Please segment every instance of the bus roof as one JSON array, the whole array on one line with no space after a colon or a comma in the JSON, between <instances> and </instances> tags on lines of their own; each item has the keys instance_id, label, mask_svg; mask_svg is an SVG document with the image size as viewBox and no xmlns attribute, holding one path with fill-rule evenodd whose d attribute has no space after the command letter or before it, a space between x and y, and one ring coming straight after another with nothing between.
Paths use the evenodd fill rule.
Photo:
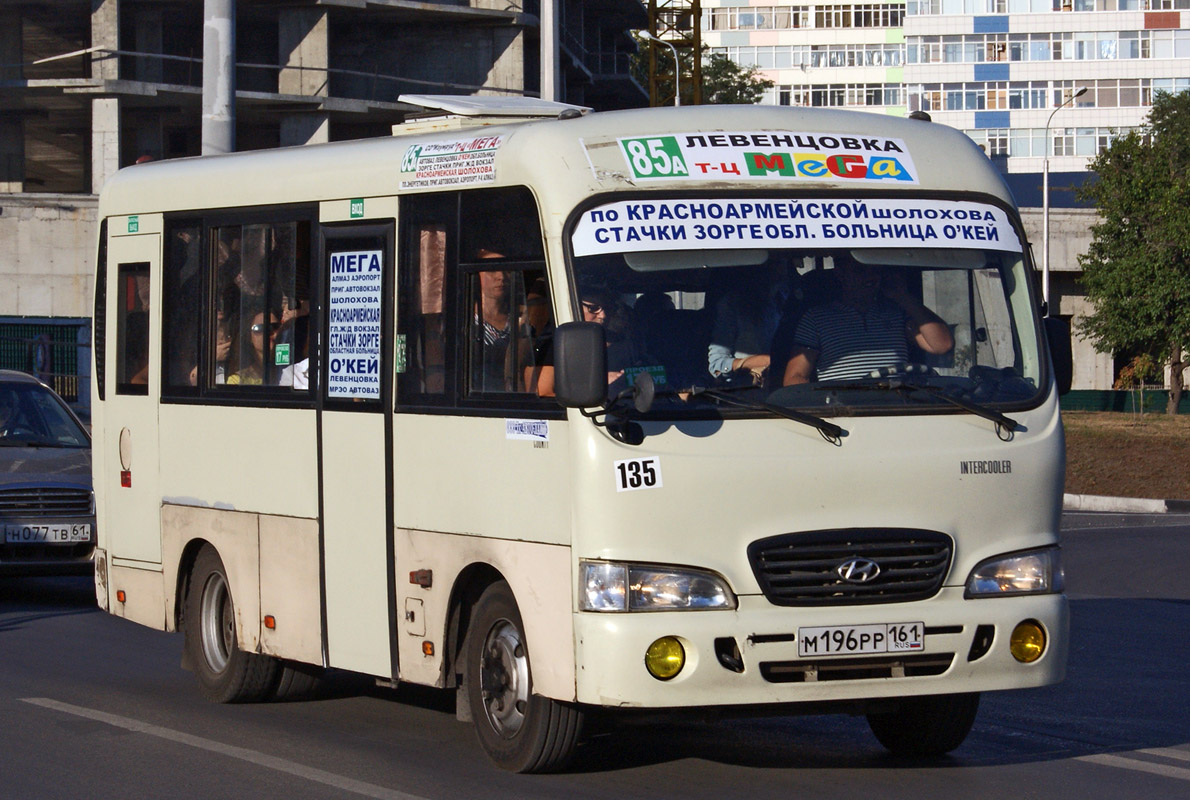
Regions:
<instances>
[{"instance_id":1,"label":"bus roof","mask_svg":"<svg viewBox=\"0 0 1190 800\"><path fill-rule=\"evenodd\" d=\"M960 131L941 124L869 113L836 110L736 105L645 109L594 113L547 120L476 126L444 131L152 162L123 169L105 184L100 203L101 216L136 214L384 196L405 192L505 185L529 185L546 206L561 214L594 194L631 190L809 189L875 191L906 189L985 194L1012 205L1011 192L982 150Z\"/></svg>"}]
</instances>

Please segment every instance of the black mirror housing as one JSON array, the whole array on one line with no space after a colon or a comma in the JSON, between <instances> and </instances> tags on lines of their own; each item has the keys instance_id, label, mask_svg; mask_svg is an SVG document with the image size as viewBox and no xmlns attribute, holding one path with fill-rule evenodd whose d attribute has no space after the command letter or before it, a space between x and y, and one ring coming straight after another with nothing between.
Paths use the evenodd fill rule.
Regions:
<instances>
[{"instance_id":1,"label":"black mirror housing","mask_svg":"<svg viewBox=\"0 0 1190 800\"><path fill-rule=\"evenodd\" d=\"M602 406L606 400L608 391L606 345L604 328L601 324L590 322L574 322L560 325L556 329L553 336L555 375L554 387L557 401L564 407L585 408Z\"/></svg>"},{"instance_id":2,"label":"black mirror housing","mask_svg":"<svg viewBox=\"0 0 1190 800\"><path fill-rule=\"evenodd\" d=\"M1044 327L1059 395L1064 395L1071 390L1073 375L1072 343L1069 325L1066 321L1056 317L1048 316L1043 319Z\"/></svg>"}]
</instances>

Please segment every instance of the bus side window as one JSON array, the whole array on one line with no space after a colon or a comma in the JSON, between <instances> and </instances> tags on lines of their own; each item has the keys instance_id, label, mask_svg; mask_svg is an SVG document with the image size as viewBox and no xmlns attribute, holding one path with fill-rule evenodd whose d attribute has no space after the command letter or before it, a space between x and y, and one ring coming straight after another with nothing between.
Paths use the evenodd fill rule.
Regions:
<instances>
[{"instance_id":1,"label":"bus side window","mask_svg":"<svg viewBox=\"0 0 1190 800\"><path fill-rule=\"evenodd\" d=\"M412 270L412 297L409 306L412 313L407 326L409 364L407 368L407 380L412 381L411 390L417 394L440 395L445 394L446 358L446 340L444 302L444 287L447 237L445 225L440 223L421 223L413 231L416 263Z\"/></svg>"},{"instance_id":2,"label":"bus side window","mask_svg":"<svg viewBox=\"0 0 1190 800\"><path fill-rule=\"evenodd\" d=\"M167 247L163 291L163 383L170 394L187 395L197 392L198 355L202 302L201 224L191 223L170 226L167 235Z\"/></svg>"},{"instance_id":3,"label":"bus side window","mask_svg":"<svg viewBox=\"0 0 1190 800\"><path fill-rule=\"evenodd\" d=\"M116 394L135 395L144 395L148 394L149 362L149 304L151 295L149 264L145 262L118 265L117 355Z\"/></svg>"},{"instance_id":4,"label":"bus side window","mask_svg":"<svg viewBox=\"0 0 1190 800\"><path fill-rule=\"evenodd\" d=\"M460 269L466 281L466 297L468 360L466 394L470 397L489 394L526 393L527 387L524 358L532 355L532 348L521 346L527 339L527 290L531 283L544 278L544 251L536 203L530 191L522 186L503 189L479 190L462 193L460 207Z\"/></svg>"},{"instance_id":5,"label":"bus side window","mask_svg":"<svg viewBox=\"0 0 1190 800\"><path fill-rule=\"evenodd\" d=\"M308 389L310 326L308 223L284 222L225 226L211 230L211 250L215 312L210 322L207 385L267 387L282 386L302 391Z\"/></svg>"}]
</instances>

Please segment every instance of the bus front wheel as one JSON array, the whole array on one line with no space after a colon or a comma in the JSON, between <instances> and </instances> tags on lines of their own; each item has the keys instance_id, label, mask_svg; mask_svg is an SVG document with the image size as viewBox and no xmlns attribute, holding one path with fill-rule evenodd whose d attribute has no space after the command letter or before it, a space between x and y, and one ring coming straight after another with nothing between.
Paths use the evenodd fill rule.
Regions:
<instances>
[{"instance_id":1,"label":"bus front wheel","mask_svg":"<svg viewBox=\"0 0 1190 800\"><path fill-rule=\"evenodd\" d=\"M501 768L520 773L556 771L563 768L572 756L581 734L582 712L573 706L533 694L531 670L521 617L510 587L504 582L497 582L485 590L476 604L464 651L465 658L464 675L471 714L481 745L490 758Z\"/></svg>"},{"instance_id":2,"label":"bus front wheel","mask_svg":"<svg viewBox=\"0 0 1190 800\"><path fill-rule=\"evenodd\" d=\"M210 700L221 703L251 702L263 699L272 691L277 681L279 665L276 659L240 650L237 639L234 604L226 571L218 554L212 547L206 546L198 553L189 581L184 618L184 637L189 663L193 665L203 693Z\"/></svg>"},{"instance_id":3,"label":"bus front wheel","mask_svg":"<svg viewBox=\"0 0 1190 800\"><path fill-rule=\"evenodd\" d=\"M943 755L957 748L965 739L972 727L978 710L979 693L930 696L905 698L894 711L867 714L868 725L882 745L895 755L906 757L930 757Z\"/></svg>"}]
</instances>

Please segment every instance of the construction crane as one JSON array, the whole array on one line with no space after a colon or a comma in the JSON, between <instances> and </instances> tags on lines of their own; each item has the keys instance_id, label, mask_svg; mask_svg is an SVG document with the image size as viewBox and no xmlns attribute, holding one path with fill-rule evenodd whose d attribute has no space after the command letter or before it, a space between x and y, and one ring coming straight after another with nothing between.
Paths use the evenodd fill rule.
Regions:
<instances>
[{"instance_id":1,"label":"construction crane","mask_svg":"<svg viewBox=\"0 0 1190 800\"><path fill-rule=\"evenodd\" d=\"M641 35L649 44L648 61L648 87L651 106L684 105L697 105L702 103L701 49L701 15L700 0L648 0L648 35Z\"/></svg>"}]
</instances>

